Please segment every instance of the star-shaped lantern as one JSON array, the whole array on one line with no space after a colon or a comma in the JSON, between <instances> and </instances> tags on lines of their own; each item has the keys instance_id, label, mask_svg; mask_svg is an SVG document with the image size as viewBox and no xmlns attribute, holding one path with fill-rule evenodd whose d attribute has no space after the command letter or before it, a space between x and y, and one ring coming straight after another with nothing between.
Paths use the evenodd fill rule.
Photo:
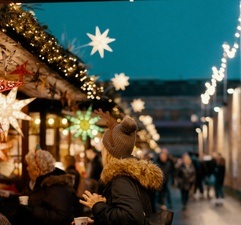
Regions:
<instances>
[{"instance_id":1,"label":"star-shaped lantern","mask_svg":"<svg viewBox=\"0 0 241 225\"><path fill-rule=\"evenodd\" d=\"M115 78L113 78L111 79L113 84L115 88L115 90L125 90L125 87L129 85L129 81L128 83L129 78L127 75L126 77L124 73L119 73L121 74L115 74Z\"/></svg>"},{"instance_id":2,"label":"star-shaped lantern","mask_svg":"<svg viewBox=\"0 0 241 225\"><path fill-rule=\"evenodd\" d=\"M10 124L22 135L23 135L17 120L19 119L24 120L31 120L31 117L22 112L21 111L22 108L34 100L36 98L32 98L23 100L16 100L17 91L17 87L15 87L8 93L7 97L1 93L0 94L0 123L2 124L2 128L5 132L7 137L7 135Z\"/></svg>"},{"instance_id":3,"label":"star-shaped lantern","mask_svg":"<svg viewBox=\"0 0 241 225\"><path fill-rule=\"evenodd\" d=\"M74 138L76 138L80 136L82 137L82 141L85 142L85 140L86 142L88 135L91 139L95 137L98 132L102 132L103 130L102 128L94 124L99 121L100 118L98 117L91 117L92 111L92 106L90 106L84 115L81 111L76 111L77 117L75 117L67 116L67 119L75 125L70 126L69 128L74 134Z\"/></svg>"},{"instance_id":4,"label":"star-shaped lantern","mask_svg":"<svg viewBox=\"0 0 241 225\"><path fill-rule=\"evenodd\" d=\"M145 102L140 99L134 99L131 104L132 107L134 112L141 112L145 107L144 106Z\"/></svg>"},{"instance_id":5,"label":"star-shaped lantern","mask_svg":"<svg viewBox=\"0 0 241 225\"><path fill-rule=\"evenodd\" d=\"M109 30L110 29L105 30L103 34L101 34L98 25L96 28L95 35L93 35L89 33L87 33L88 37L92 40L88 45L93 46L91 53L92 56L97 50L102 58L104 58L104 50L111 52L113 51L109 46L108 44L114 41L116 39L107 37Z\"/></svg>"}]
</instances>

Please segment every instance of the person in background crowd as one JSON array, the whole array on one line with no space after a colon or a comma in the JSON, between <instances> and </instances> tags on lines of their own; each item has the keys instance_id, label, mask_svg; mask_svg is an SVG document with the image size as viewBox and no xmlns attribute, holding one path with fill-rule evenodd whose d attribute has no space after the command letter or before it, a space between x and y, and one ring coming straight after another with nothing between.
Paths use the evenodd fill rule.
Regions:
<instances>
[{"instance_id":1,"label":"person in background crowd","mask_svg":"<svg viewBox=\"0 0 241 225\"><path fill-rule=\"evenodd\" d=\"M75 198L75 194L73 189L73 185L71 176L67 175L65 171L55 167L55 160L53 156L47 151L39 149L35 151L30 151L25 157L27 164L27 168L29 175L30 179L29 186L23 191L22 195L28 195L29 197L28 205L19 205L19 209L18 212L13 219L13 221L9 221L14 225L70 225L73 220L73 206Z\"/></svg>"},{"instance_id":2,"label":"person in background crowd","mask_svg":"<svg viewBox=\"0 0 241 225\"><path fill-rule=\"evenodd\" d=\"M93 147L91 148L86 149L87 167L87 177L92 179L96 179L94 180L99 181L101 172L102 172L103 167L102 165L100 152L99 152Z\"/></svg>"},{"instance_id":3,"label":"person in background crowd","mask_svg":"<svg viewBox=\"0 0 241 225\"><path fill-rule=\"evenodd\" d=\"M162 150L158 157L156 162L159 167L160 167L164 174L164 179L162 187L160 191L159 192L159 203L161 204L161 208L164 209L172 207L171 194L171 186L172 180L171 182L172 176L172 164L168 157L168 153L166 150Z\"/></svg>"},{"instance_id":4,"label":"person in background crowd","mask_svg":"<svg viewBox=\"0 0 241 225\"><path fill-rule=\"evenodd\" d=\"M194 185L194 195L196 198L198 194L199 194L201 199L204 198L204 188L203 184L204 178L204 172L203 163L199 158L199 154L194 152L190 154L192 161L193 164L195 169L195 173L196 177ZM198 192L199 190L199 193Z\"/></svg>"},{"instance_id":5,"label":"person in background crowd","mask_svg":"<svg viewBox=\"0 0 241 225\"><path fill-rule=\"evenodd\" d=\"M76 198L74 205L74 211L73 213L75 217L77 217L83 215L83 207L79 204L78 189L81 181L81 177L80 174L76 168L76 161L75 157L69 154L66 154L62 159L62 163L67 174L71 175Z\"/></svg>"},{"instance_id":6,"label":"person in background crowd","mask_svg":"<svg viewBox=\"0 0 241 225\"><path fill-rule=\"evenodd\" d=\"M207 198L211 199L211 197L210 192L213 187L214 190L215 180L215 173L216 161L217 153L215 152L213 152L212 155L206 155L203 157L204 173L204 182L206 186L207 192Z\"/></svg>"},{"instance_id":7,"label":"person in background crowd","mask_svg":"<svg viewBox=\"0 0 241 225\"><path fill-rule=\"evenodd\" d=\"M143 150L140 158L144 160L150 161L156 164L156 154L153 150L149 149L144 149L146 150ZM150 200L153 213L156 213L157 212L156 199L156 194L160 191L158 190L159 191L153 190L152 189L149 193L149 196Z\"/></svg>"},{"instance_id":8,"label":"person in background crowd","mask_svg":"<svg viewBox=\"0 0 241 225\"><path fill-rule=\"evenodd\" d=\"M189 198L189 193L191 188L195 181L195 170L190 157L187 153L184 153L182 157L182 163L178 166L177 170L178 188L180 189L181 195L181 199L183 207L183 210L186 210L187 205Z\"/></svg>"},{"instance_id":9,"label":"person in background crowd","mask_svg":"<svg viewBox=\"0 0 241 225\"><path fill-rule=\"evenodd\" d=\"M148 189L159 189L162 183L163 178L163 174L160 168L150 161L135 158L131 155L135 144L137 127L135 120L127 116L126 116L119 125L114 118L110 117L109 113L103 113L102 110L95 113L100 114L103 119L107 119L108 128L103 136L102 143L103 143L102 156L103 170L101 174L101 180L105 187L101 195L87 191L82 195L84 200L80 200L80 203L90 208L93 215L94 223L96 225L134 225L143 225L145 221L144 213L148 216L152 211L151 205L148 193Z\"/></svg>"},{"instance_id":10,"label":"person in background crowd","mask_svg":"<svg viewBox=\"0 0 241 225\"><path fill-rule=\"evenodd\" d=\"M91 192L101 192L102 186L102 185L100 181L100 175L102 171L103 168L101 160L101 155L93 146L90 148L86 149L86 156L87 160L86 173L85 183L86 189L87 189Z\"/></svg>"},{"instance_id":11,"label":"person in background crowd","mask_svg":"<svg viewBox=\"0 0 241 225\"><path fill-rule=\"evenodd\" d=\"M215 202L216 206L222 206L223 204L224 197L223 186L225 175L225 160L220 153L217 156L216 161L216 165L214 174L215 176L215 195L216 199Z\"/></svg>"},{"instance_id":12,"label":"person in background crowd","mask_svg":"<svg viewBox=\"0 0 241 225\"><path fill-rule=\"evenodd\" d=\"M66 172L72 176L73 180L73 187L76 192L77 192L78 187L79 185L80 179L80 175L75 166L76 161L74 156L73 156L69 154L65 155L62 159L62 163Z\"/></svg>"}]
</instances>

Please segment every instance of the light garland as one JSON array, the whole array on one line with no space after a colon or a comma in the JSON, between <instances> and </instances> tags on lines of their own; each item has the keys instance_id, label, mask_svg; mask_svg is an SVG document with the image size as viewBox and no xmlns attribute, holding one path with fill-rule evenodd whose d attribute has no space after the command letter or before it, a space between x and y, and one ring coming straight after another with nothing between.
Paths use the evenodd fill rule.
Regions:
<instances>
[{"instance_id":1,"label":"light garland","mask_svg":"<svg viewBox=\"0 0 241 225\"><path fill-rule=\"evenodd\" d=\"M97 87L93 88L93 82L88 76L86 67L82 60L68 50L63 49L53 35L46 32L47 26L40 26L37 21L32 10L28 11L24 10L21 4L16 4L13 3L9 4L0 4L0 30L5 33L13 39L18 42L22 44L25 49L32 53L36 54L36 57L42 61L52 69L58 72L59 75L68 81L76 87L84 91L88 91L87 98L94 98L98 99L101 94L102 88Z\"/></svg>"},{"instance_id":2,"label":"light garland","mask_svg":"<svg viewBox=\"0 0 241 225\"><path fill-rule=\"evenodd\" d=\"M237 50L239 47L240 36L241 30L241 1L239 7L240 8L240 12L238 21L239 23L237 27L235 35L234 35L236 40L231 48L227 43L225 43L222 45L223 51L223 56L221 60L221 64L219 70L216 66L212 67L212 76L211 83L206 83L206 89L204 93L202 94L201 95L201 100L204 105L208 105L211 98L211 96L216 92L217 82L220 82L228 75L226 74L227 70L227 64L228 58L230 59L234 58L237 52Z\"/></svg>"}]
</instances>

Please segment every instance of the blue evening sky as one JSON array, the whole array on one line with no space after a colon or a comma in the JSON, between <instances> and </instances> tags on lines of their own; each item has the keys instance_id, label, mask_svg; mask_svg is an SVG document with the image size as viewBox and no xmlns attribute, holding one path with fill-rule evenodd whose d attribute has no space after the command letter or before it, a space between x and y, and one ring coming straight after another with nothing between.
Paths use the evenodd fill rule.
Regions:
<instances>
[{"instance_id":1,"label":"blue evening sky","mask_svg":"<svg viewBox=\"0 0 241 225\"><path fill-rule=\"evenodd\" d=\"M114 74L124 73L132 79L141 79L146 78L150 79L173 80L202 79L210 80L212 73L212 66L220 67L223 52L222 45L225 41L232 46L236 40L235 35L238 25L239 9L239 0L151 0L131 2L126 1L118 2L87 2L53 3L43 3L39 6L43 9L34 11L39 22L48 26L48 31L54 35L65 47L67 43L75 40L75 46L80 48L77 55L89 66L89 75L95 75L99 76L99 80L109 80L114 77ZM117 39L109 45L114 52L104 51L104 58L100 57L98 52L91 56L92 46L84 46L91 41L86 33L95 34L95 27L98 26L102 34L107 29L109 29L108 37ZM228 79L239 79L240 56L239 51L235 58L228 61ZM63 33L67 38L63 40Z\"/></svg>"}]
</instances>

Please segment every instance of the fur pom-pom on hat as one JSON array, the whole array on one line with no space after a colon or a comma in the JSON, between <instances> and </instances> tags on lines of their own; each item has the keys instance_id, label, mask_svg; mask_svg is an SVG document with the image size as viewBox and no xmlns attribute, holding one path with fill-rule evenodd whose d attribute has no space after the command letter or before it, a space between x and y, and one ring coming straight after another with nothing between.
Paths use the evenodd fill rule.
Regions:
<instances>
[{"instance_id":1,"label":"fur pom-pom on hat","mask_svg":"<svg viewBox=\"0 0 241 225\"><path fill-rule=\"evenodd\" d=\"M109 153L113 156L117 158L125 158L131 156L135 144L136 136L136 132L138 127L136 121L127 115L122 121L121 123L114 126L109 129L104 133L103 138L103 144Z\"/></svg>"}]
</instances>

